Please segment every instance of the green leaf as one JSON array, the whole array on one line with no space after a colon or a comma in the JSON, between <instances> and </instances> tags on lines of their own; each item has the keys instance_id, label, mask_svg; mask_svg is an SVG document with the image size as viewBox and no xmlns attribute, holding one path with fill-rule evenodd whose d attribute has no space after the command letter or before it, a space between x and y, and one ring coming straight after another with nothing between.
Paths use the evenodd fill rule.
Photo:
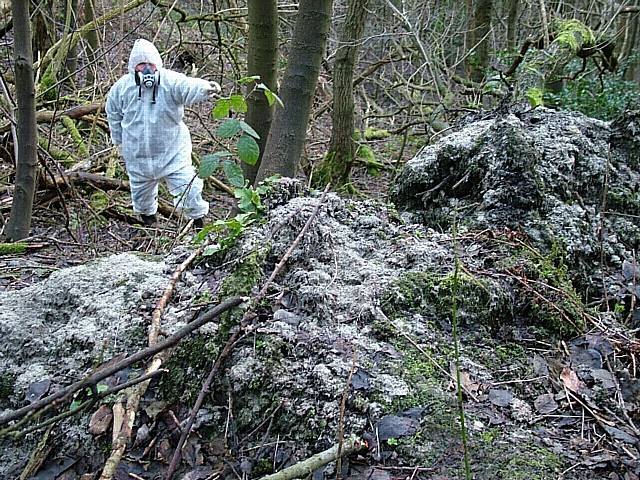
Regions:
<instances>
[{"instance_id":1,"label":"green leaf","mask_svg":"<svg viewBox=\"0 0 640 480\"><path fill-rule=\"evenodd\" d=\"M221 157L229 155L224 152L216 152L218 153L208 154L202 157L198 171L198 177L202 179L206 178L212 175L218 168L220 164Z\"/></svg>"},{"instance_id":2,"label":"green leaf","mask_svg":"<svg viewBox=\"0 0 640 480\"><path fill-rule=\"evenodd\" d=\"M231 107L237 112L243 113L247 112L248 108L245 98L241 95L232 95L230 98Z\"/></svg>"},{"instance_id":3,"label":"green leaf","mask_svg":"<svg viewBox=\"0 0 640 480\"><path fill-rule=\"evenodd\" d=\"M260 137L259 135L250 125L243 121L240 121L242 130L249 135L255 138L255 139L259 139Z\"/></svg>"},{"instance_id":4,"label":"green leaf","mask_svg":"<svg viewBox=\"0 0 640 480\"><path fill-rule=\"evenodd\" d=\"M229 182L232 185L236 187L244 187L245 179L241 168L237 163L232 160L225 160L222 164L224 172Z\"/></svg>"},{"instance_id":5,"label":"green leaf","mask_svg":"<svg viewBox=\"0 0 640 480\"><path fill-rule=\"evenodd\" d=\"M230 113L231 101L227 98L220 98L216 103L216 105L212 111L212 116L216 119L220 119L228 117Z\"/></svg>"},{"instance_id":6,"label":"green leaf","mask_svg":"<svg viewBox=\"0 0 640 480\"><path fill-rule=\"evenodd\" d=\"M284 107L284 104L280 98L270 89L264 83L260 83L255 87L259 90L263 91L264 94L268 102L269 106L274 106L272 105L277 101L280 107Z\"/></svg>"},{"instance_id":7,"label":"green leaf","mask_svg":"<svg viewBox=\"0 0 640 480\"><path fill-rule=\"evenodd\" d=\"M235 119L229 119L220 125L216 131L216 135L222 138L230 138L237 134L241 129L241 125L239 120Z\"/></svg>"},{"instance_id":8,"label":"green leaf","mask_svg":"<svg viewBox=\"0 0 640 480\"><path fill-rule=\"evenodd\" d=\"M220 244L216 243L207 247L203 252L202 255L205 256L210 256L215 254L219 252L222 248Z\"/></svg>"},{"instance_id":9,"label":"green leaf","mask_svg":"<svg viewBox=\"0 0 640 480\"><path fill-rule=\"evenodd\" d=\"M250 165L255 165L259 157L260 150L258 145L254 138L250 136L245 134L240 137L237 144L238 151L238 155L242 161Z\"/></svg>"},{"instance_id":10,"label":"green leaf","mask_svg":"<svg viewBox=\"0 0 640 480\"><path fill-rule=\"evenodd\" d=\"M253 195L252 194L252 190L249 188L240 188L235 190L234 195L239 200L238 205L239 209L243 212L254 212L256 209L252 202Z\"/></svg>"},{"instance_id":11,"label":"green leaf","mask_svg":"<svg viewBox=\"0 0 640 480\"><path fill-rule=\"evenodd\" d=\"M252 76L247 76L240 78L237 82L242 85L247 84L253 83L261 79L259 75L254 75Z\"/></svg>"}]
</instances>

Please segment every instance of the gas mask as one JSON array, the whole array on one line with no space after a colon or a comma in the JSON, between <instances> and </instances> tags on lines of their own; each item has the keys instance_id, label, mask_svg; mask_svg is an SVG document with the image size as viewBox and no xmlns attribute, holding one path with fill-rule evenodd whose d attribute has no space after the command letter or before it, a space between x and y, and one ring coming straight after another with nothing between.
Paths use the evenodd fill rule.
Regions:
<instances>
[{"instance_id":1,"label":"gas mask","mask_svg":"<svg viewBox=\"0 0 640 480\"><path fill-rule=\"evenodd\" d=\"M141 98L141 90L143 86L146 88L153 88L152 103L155 103L156 94L160 79L159 72L154 64L146 63L141 63L136 66L135 73L135 79L136 83L139 87L139 98Z\"/></svg>"}]
</instances>

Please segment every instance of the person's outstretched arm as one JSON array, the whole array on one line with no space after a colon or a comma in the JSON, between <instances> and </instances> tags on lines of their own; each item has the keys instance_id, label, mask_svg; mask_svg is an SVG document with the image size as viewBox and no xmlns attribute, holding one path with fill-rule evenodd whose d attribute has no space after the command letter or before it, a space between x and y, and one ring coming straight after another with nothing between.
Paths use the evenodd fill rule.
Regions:
<instances>
[{"instance_id":1,"label":"person's outstretched arm","mask_svg":"<svg viewBox=\"0 0 640 480\"><path fill-rule=\"evenodd\" d=\"M172 88L172 93L174 97L179 103L188 106L201 102L209 98L213 94L220 92L220 87L217 83L197 78L190 78L185 75L177 73Z\"/></svg>"}]
</instances>

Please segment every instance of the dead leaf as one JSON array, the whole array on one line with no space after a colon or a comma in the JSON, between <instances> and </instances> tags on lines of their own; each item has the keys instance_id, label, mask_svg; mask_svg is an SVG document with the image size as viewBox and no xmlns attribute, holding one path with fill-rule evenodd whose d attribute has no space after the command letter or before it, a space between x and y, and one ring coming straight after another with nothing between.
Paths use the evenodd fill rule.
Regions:
<instances>
[{"instance_id":1,"label":"dead leaf","mask_svg":"<svg viewBox=\"0 0 640 480\"><path fill-rule=\"evenodd\" d=\"M603 425L603 427L611 437L617 440L634 445L638 442L638 439L634 436L620 429L611 426Z\"/></svg>"},{"instance_id":2,"label":"dead leaf","mask_svg":"<svg viewBox=\"0 0 640 480\"><path fill-rule=\"evenodd\" d=\"M565 387L569 390L575 393L580 393L585 387L584 383L580 380L575 372L568 367L564 367L560 375L561 380L562 380Z\"/></svg>"},{"instance_id":3,"label":"dead leaf","mask_svg":"<svg viewBox=\"0 0 640 480\"><path fill-rule=\"evenodd\" d=\"M507 390L494 389L490 389L488 396L489 401L494 405L500 407L508 407L513 399L513 393Z\"/></svg>"},{"instance_id":4,"label":"dead leaf","mask_svg":"<svg viewBox=\"0 0 640 480\"><path fill-rule=\"evenodd\" d=\"M28 403L32 403L41 399L48 391L52 383L50 379L46 379L30 384L26 395L26 399Z\"/></svg>"},{"instance_id":5,"label":"dead leaf","mask_svg":"<svg viewBox=\"0 0 640 480\"><path fill-rule=\"evenodd\" d=\"M109 407L103 404L92 416L89 423L89 433L96 436L101 435L108 431L110 425L113 419L113 416Z\"/></svg>"},{"instance_id":6,"label":"dead leaf","mask_svg":"<svg viewBox=\"0 0 640 480\"><path fill-rule=\"evenodd\" d=\"M539 396L538 396L534 402L534 406L537 412L543 415L549 414L558 409L559 405L555 402L553 394L544 394Z\"/></svg>"}]
</instances>

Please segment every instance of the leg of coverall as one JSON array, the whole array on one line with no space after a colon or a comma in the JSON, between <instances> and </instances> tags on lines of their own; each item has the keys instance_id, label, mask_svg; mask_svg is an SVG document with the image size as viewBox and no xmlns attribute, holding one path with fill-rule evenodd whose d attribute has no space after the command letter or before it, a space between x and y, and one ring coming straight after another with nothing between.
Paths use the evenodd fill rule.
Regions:
<instances>
[{"instance_id":1,"label":"leg of coverall","mask_svg":"<svg viewBox=\"0 0 640 480\"><path fill-rule=\"evenodd\" d=\"M137 175L133 176L130 175L130 186L133 209L135 213L143 215L155 215L158 208L158 181L154 179L142 178Z\"/></svg>"},{"instance_id":2,"label":"leg of coverall","mask_svg":"<svg viewBox=\"0 0 640 480\"><path fill-rule=\"evenodd\" d=\"M177 210L181 210L184 216L188 219L198 219L203 217L209 212L209 203L202 199L203 180L196 176L193 166L188 166L177 171L165 177L169 191L173 197L174 204Z\"/></svg>"}]
</instances>

